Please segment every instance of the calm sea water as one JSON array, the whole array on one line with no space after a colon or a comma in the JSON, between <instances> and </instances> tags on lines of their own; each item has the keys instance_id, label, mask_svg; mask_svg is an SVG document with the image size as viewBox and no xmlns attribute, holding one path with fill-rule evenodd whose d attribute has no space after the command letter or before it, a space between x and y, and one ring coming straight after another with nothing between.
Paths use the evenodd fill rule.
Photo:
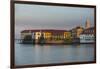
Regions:
<instances>
[{"instance_id":1,"label":"calm sea water","mask_svg":"<svg viewBox=\"0 0 100 69\"><path fill-rule=\"evenodd\" d=\"M92 44L80 44L80 45L78 44L74 45L76 44L70 45L41 45L43 46L39 45L25 44L20 44L16 42L15 43L15 64L18 65L22 65L37 64L43 64L58 63L77 62L89 61L93 61L94 59L94 45Z\"/></svg>"}]
</instances>

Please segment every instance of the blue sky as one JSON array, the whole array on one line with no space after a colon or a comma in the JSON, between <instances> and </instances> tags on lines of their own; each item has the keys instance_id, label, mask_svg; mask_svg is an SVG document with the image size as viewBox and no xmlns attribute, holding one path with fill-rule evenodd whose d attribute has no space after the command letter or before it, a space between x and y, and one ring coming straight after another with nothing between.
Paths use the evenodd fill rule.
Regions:
<instances>
[{"instance_id":1,"label":"blue sky","mask_svg":"<svg viewBox=\"0 0 100 69\"><path fill-rule=\"evenodd\" d=\"M87 18L90 20L91 24L91 26L94 26L94 8L87 8L71 7L66 7L54 6L38 5L21 4L20 4L15 4L15 36L18 37L20 36L20 32L23 30L28 29L61 29L68 30L80 25L84 27L85 27L85 23Z\"/></svg>"}]
</instances>

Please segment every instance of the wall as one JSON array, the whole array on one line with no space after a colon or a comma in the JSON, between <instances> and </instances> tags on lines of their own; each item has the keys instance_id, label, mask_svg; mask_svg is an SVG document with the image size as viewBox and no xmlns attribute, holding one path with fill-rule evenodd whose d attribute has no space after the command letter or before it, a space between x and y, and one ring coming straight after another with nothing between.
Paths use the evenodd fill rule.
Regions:
<instances>
[{"instance_id":1,"label":"wall","mask_svg":"<svg viewBox=\"0 0 100 69\"><path fill-rule=\"evenodd\" d=\"M10 64L10 0L0 0L0 69L11 69L9 68ZM99 45L100 38L99 40L100 36L99 37L100 33L100 30L99 32L100 26L99 28L100 24L100 15L99 17L100 13L100 0L35 0L38 1L42 1L51 2L64 3L79 4L83 4L96 5L97 7L97 43L98 41L97 46L97 56L98 54L97 59L97 64L91 64L77 65L70 65L66 66L68 65L62 66L57 66L47 67L43 67L33 68L36 69L99 69L100 65L100 43ZM32 68L28 68L26 69L30 69Z\"/></svg>"}]
</instances>

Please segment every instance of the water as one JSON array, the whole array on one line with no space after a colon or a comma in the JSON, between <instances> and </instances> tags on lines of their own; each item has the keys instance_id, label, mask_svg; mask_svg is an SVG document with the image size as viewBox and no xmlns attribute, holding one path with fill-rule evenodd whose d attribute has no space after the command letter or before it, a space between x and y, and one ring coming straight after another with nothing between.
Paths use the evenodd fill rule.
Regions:
<instances>
[{"instance_id":1,"label":"water","mask_svg":"<svg viewBox=\"0 0 100 69\"><path fill-rule=\"evenodd\" d=\"M18 65L26 65L35 64L33 65L38 64L43 64L58 63L62 63L77 62L92 61L94 60L94 44L82 44L78 45L80 44L72 45L41 45L43 46L39 45L25 44L20 44L16 42L15 43L15 64Z\"/></svg>"}]
</instances>

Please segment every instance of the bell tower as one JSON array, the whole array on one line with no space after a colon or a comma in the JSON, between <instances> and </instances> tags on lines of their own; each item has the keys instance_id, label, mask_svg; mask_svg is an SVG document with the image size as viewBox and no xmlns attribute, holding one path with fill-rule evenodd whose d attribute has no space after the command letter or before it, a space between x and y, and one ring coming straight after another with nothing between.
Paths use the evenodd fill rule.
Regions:
<instances>
[{"instance_id":1,"label":"bell tower","mask_svg":"<svg viewBox=\"0 0 100 69\"><path fill-rule=\"evenodd\" d=\"M89 18L87 18L85 26L85 30L86 29L90 28L90 22Z\"/></svg>"}]
</instances>

